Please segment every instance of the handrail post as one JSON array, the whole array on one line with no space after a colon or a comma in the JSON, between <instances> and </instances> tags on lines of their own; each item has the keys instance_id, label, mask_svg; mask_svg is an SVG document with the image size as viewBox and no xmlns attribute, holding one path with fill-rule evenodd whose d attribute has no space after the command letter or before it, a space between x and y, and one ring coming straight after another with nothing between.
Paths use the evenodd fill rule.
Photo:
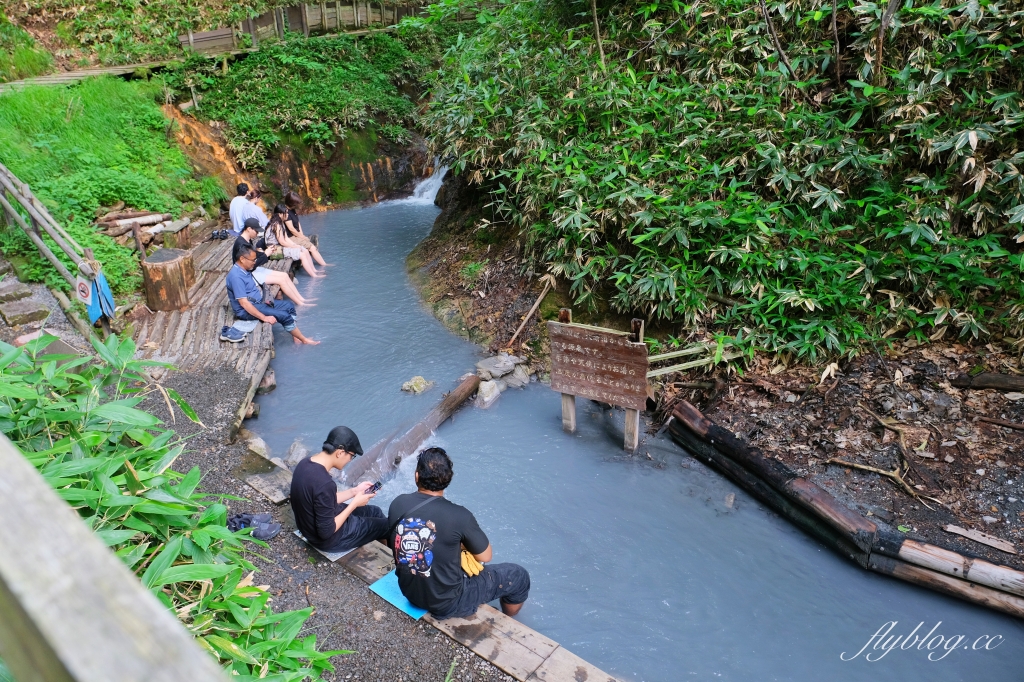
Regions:
<instances>
[{"instance_id":1,"label":"handrail post","mask_svg":"<svg viewBox=\"0 0 1024 682\"><path fill-rule=\"evenodd\" d=\"M0 558L0 653L18 682L205 682L225 682L226 678L215 660L195 643L186 629L141 583L135 575L91 532L76 512L60 498L6 436L0 435Z\"/></svg>"}]
</instances>

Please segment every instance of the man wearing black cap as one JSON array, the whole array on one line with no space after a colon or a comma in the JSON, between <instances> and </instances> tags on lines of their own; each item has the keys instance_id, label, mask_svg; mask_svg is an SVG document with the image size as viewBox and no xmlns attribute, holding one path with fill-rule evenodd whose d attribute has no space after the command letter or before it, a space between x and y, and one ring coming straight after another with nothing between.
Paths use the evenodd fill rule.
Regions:
<instances>
[{"instance_id":1,"label":"man wearing black cap","mask_svg":"<svg viewBox=\"0 0 1024 682\"><path fill-rule=\"evenodd\" d=\"M290 497L298 529L310 544L324 551L341 552L356 548L374 540L382 540L388 535L388 519L379 507L367 504L375 495L366 491L373 485L368 481L348 490L339 491L330 473L332 469L341 469L363 451L355 432L344 426L337 426L330 432L321 452L300 462L293 472Z\"/></svg>"}]
</instances>

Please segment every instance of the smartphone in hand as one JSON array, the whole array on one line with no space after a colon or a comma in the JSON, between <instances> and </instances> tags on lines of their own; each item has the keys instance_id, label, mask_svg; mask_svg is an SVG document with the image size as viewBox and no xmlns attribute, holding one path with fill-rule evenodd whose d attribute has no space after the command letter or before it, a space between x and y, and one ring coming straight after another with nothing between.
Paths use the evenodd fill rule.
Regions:
<instances>
[{"instance_id":1,"label":"smartphone in hand","mask_svg":"<svg viewBox=\"0 0 1024 682\"><path fill-rule=\"evenodd\" d=\"M376 481L371 487L366 490L364 494L374 494L382 488L382 484L380 481Z\"/></svg>"}]
</instances>

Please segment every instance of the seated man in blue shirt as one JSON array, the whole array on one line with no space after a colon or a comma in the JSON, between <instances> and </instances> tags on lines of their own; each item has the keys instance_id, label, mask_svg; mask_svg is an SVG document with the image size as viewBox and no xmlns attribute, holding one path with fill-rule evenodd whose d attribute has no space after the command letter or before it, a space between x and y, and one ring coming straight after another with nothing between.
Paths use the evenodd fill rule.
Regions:
<instances>
[{"instance_id":1,"label":"seated man in blue shirt","mask_svg":"<svg viewBox=\"0 0 1024 682\"><path fill-rule=\"evenodd\" d=\"M271 324L278 322L291 334L295 343L314 345L320 343L304 336L295 324L296 307L291 301L282 300L265 302L263 291L252 276L257 258L255 249L241 243L235 252L235 263L226 276L226 286L233 311L236 317L242 320L257 320Z\"/></svg>"}]
</instances>

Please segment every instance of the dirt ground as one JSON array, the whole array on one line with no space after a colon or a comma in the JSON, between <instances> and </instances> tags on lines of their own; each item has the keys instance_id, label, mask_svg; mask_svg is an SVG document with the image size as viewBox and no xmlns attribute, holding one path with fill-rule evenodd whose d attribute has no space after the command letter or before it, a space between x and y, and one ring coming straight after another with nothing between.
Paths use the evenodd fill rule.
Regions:
<instances>
[{"instance_id":1,"label":"dirt ground","mask_svg":"<svg viewBox=\"0 0 1024 682\"><path fill-rule=\"evenodd\" d=\"M244 444L225 445L226 430L247 388L247 382L230 368L197 374L176 371L163 380L191 403L206 426L204 430L178 414L175 429L189 440L189 450L173 466L182 473L197 465L204 473L201 489L213 495L226 495L230 514L271 512L284 530L259 552L265 559L254 555L249 558L258 566L257 583L271 585L272 607L277 611L315 607L314 615L307 622L307 634L316 634L319 649L348 649L355 653L334 658L337 672L325 674L324 680L359 680L398 682L443 681L454 661L456 665L451 680L467 681L509 682L513 679L426 624L414 621L371 592L363 581L314 552L292 534L296 526L287 503L277 508L238 478L261 469L265 461L247 453ZM153 397L143 407L168 422L167 409L161 398Z\"/></svg>"},{"instance_id":2,"label":"dirt ground","mask_svg":"<svg viewBox=\"0 0 1024 682\"><path fill-rule=\"evenodd\" d=\"M947 524L977 530L1018 545L1024 540L1024 483L1020 461L1024 433L978 420L984 416L1014 423L1024 423L1024 395L988 390L957 389L950 384L954 378L973 369L1019 374L1019 356L997 346L974 347L952 344L911 347L899 343L885 354L868 352L835 370L837 375L821 379L824 368L786 367L775 358L760 357L740 376L719 370L715 389L682 388L684 382L709 382L708 375L671 376L662 389L660 414L667 416L676 400L688 399L709 417L825 489L852 508L919 539L1002 564L1024 569L1020 556L1003 552L943 530ZM897 469L914 495L892 477L844 465L835 460L891 472ZM886 420L893 428L883 428L878 419Z\"/></svg>"}]
</instances>

